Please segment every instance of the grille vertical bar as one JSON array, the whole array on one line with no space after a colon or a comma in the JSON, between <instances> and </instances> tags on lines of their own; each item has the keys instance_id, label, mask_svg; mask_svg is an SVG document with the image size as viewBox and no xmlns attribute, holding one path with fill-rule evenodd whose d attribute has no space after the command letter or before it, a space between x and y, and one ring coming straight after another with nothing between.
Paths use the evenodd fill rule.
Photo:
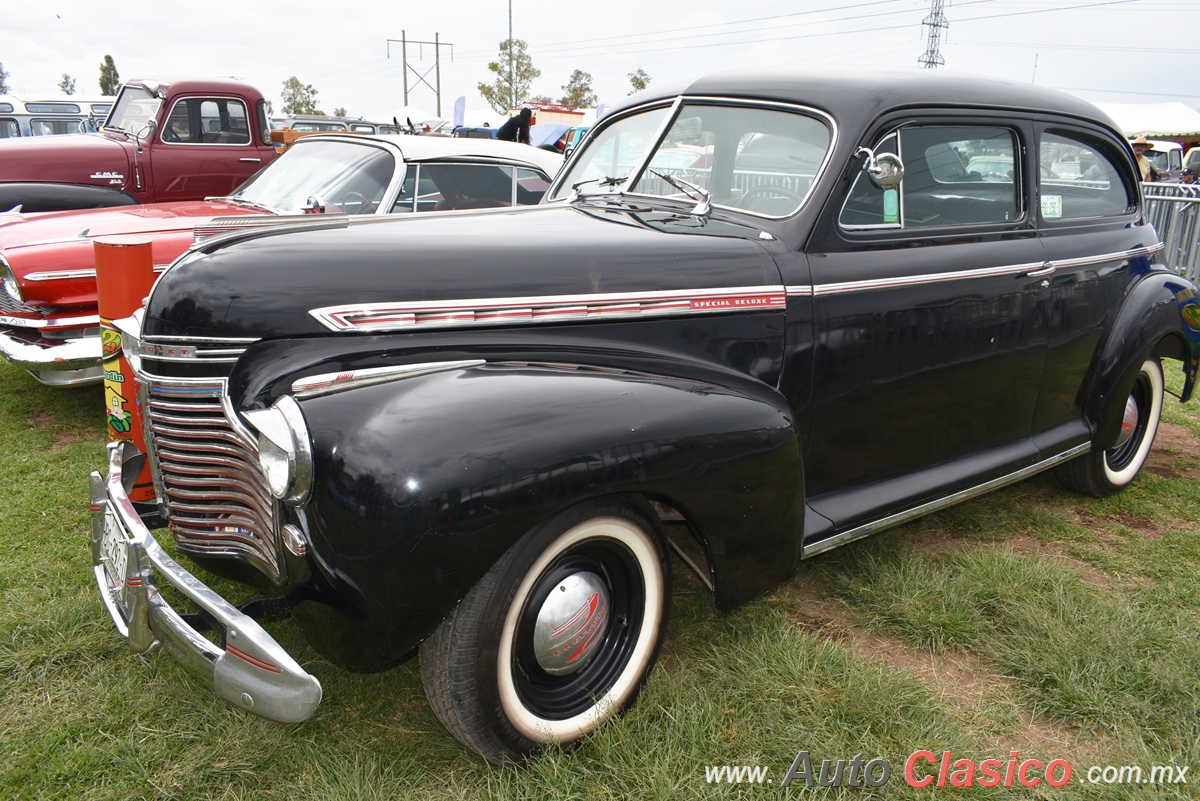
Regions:
<instances>
[{"instance_id":1,"label":"grille vertical bar","mask_svg":"<svg viewBox=\"0 0 1200 801\"><path fill-rule=\"evenodd\" d=\"M254 445L237 434L222 405L223 380L180 383L150 380L145 394L150 446L167 512L167 522L180 550L193 555L226 557L247 561L278 581L281 577L275 504L262 475Z\"/></svg>"}]
</instances>

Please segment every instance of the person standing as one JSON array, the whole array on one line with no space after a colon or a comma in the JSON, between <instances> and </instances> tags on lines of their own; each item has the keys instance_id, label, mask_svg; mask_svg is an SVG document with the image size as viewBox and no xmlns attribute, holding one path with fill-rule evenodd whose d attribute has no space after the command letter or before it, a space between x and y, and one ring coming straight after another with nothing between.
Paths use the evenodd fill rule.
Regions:
<instances>
[{"instance_id":1,"label":"person standing","mask_svg":"<svg viewBox=\"0 0 1200 801\"><path fill-rule=\"evenodd\" d=\"M518 115L509 119L497 130L496 139L530 144L530 122L532 115L532 109L528 106L523 106Z\"/></svg>"},{"instance_id":2,"label":"person standing","mask_svg":"<svg viewBox=\"0 0 1200 801\"><path fill-rule=\"evenodd\" d=\"M1137 164L1140 172L1141 182L1148 182L1158 181L1160 177L1158 172L1144 154L1150 147L1148 142L1144 136L1139 136L1131 141L1131 145L1136 157Z\"/></svg>"}]
</instances>

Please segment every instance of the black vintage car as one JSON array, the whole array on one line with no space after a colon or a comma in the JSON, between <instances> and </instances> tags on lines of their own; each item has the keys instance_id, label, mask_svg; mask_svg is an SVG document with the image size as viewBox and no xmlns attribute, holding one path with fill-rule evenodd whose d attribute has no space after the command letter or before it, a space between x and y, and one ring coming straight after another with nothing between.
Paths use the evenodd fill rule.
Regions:
<instances>
[{"instance_id":1,"label":"black vintage car","mask_svg":"<svg viewBox=\"0 0 1200 801\"><path fill-rule=\"evenodd\" d=\"M158 641L231 703L280 722L306 720L321 700L321 687L252 618L289 609L316 649L345 666L381 666L418 651L428 696L441 721L465 744L495 761L518 760L551 742L575 742L634 699L659 653L671 598L671 556L662 518L683 519L705 557L694 562L720 610L730 610L789 579L804 558L1051 468L1069 488L1101 497L1130 485L1147 458L1164 398L1163 361L1183 371L1182 401L1192 396L1200 349L1197 287L1159 265L1127 142L1098 110L1078 99L1034 87L922 74L852 79L789 74L718 74L615 110L592 130L538 207L392 220L338 220L302 232L240 231L196 246L161 277L143 310L118 324L140 381L158 508L136 509L125 493L144 456L129 443L111 446L108 477L92 474L93 542L98 586L117 626L137 651ZM258 587L263 597L234 608L175 563L138 516L170 528L178 554ZM1087 156L1101 167L1089 177L1061 177L1046 166ZM197 608L175 612L158 590L168 581Z\"/></svg>"}]
</instances>

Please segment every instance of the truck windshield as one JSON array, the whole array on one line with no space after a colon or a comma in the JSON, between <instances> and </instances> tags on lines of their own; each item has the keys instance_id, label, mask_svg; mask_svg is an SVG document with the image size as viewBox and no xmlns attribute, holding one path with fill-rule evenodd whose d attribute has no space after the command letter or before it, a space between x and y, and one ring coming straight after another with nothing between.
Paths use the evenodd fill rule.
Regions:
<instances>
[{"instance_id":1,"label":"truck windshield","mask_svg":"<svg viewBox=\"0 0 1200 801\"><path fill-rule=\"evenodd\" d=\"M140 87L127 86L122 89L105 127L114 127L136 136L143 131L151 120L154 120L163 101L147 96Z\"/></svg>"},{"instance_id":2,"label":"truck windshield","mask_svg":"<svg viewBox=\"0 0 1200 801\"><path fill-rule=\"evenodd\" d=\"M267 207L282 213L301 213L310 197L316 197L348 214L370 214L378 208L395 172L395 157L386 150L369 144L330 140L324 141L311 140L299 142L240 187L231 198Z\"/></svg>"}]
</instances>

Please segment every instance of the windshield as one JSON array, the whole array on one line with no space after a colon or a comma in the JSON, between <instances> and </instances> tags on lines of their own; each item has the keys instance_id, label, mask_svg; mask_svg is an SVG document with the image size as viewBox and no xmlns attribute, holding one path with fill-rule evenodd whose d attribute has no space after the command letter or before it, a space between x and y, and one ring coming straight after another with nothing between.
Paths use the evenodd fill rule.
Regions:
<instances>
[{"instance_id":1,"label":"windshield","mask_svg":"<svg viewBox=\"0 0 1200 801\"><path fill-rule=\"evenodd\" d=\"M620 192L696 201L695 190L684 191L673 178L693 184L711 195L713 204L772 218L790 215L802 206L829 151L832 135L830 124L818 117L773 107L684 102L661 140L650 141L661 126L668 109L648 110L608 126L590 141L554 197L568 197L572 186L584 181L595 181L594 185L580 185L580 193ZM653 152L646 168L631 186L632 174L650 148Z\"/></svg>"},{"instance_id":2,"label":"windshield","mask_svg":"<svg viewBox=\"0 0 1200 801\"><path fill-rule=\"evenodd\" d=\"M333 140L319 141L314 139L298 143L241 186L232 197L271 208L282 213L301 213L309 197L315 196L328 205L332 205L349 214L368 214L378 210L396 169L395 159L390 152L375 146Z\"/></svg>"},{"instance_id":3,"label":"windshield","mask_svg":"<svg viewBox=\"0 0 1200 801\"><path fill-rule=\"evenodd\" d=\"M155 119L162 102L160 99L149 97L140 87L131 85L123 87L105 127L115 127L134 135L141 133L146 127L151 119Z\"/></svg>"}]
</instances>

